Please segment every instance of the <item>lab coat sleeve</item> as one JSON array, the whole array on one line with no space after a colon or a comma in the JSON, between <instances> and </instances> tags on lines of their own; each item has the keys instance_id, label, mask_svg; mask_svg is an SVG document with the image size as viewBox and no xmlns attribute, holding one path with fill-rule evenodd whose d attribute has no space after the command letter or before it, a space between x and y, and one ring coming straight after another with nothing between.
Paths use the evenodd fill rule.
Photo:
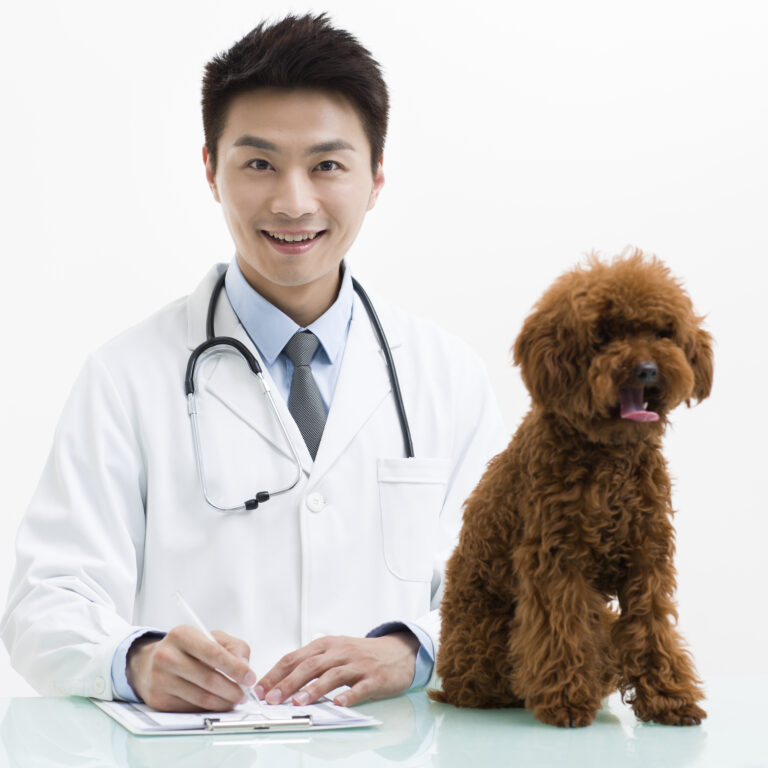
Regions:
<instances>
[{"instance_id":1,"label":"lab coat sleeve","mask_svg":"<svg viewBox=\"0 0 768 768\"><path fill-rule=\"evenodd\" d=\"M440 604L443 593L445 566L456 545L461 527L464 504L484 473L488 462L505 447L509 438L483 363L474 353L468 353L469 359L454 371L457 396L453 415L455 427L450 476L441 513L433 573L431 611L415 621L432 639L435 660L439 655L440 631ZM433 669L429 683L430 687L439 685Z\"/></svg>"},{"instance_id":2,"label":"lab coat sleeve","mask_svg":"<svg viewBox=\"0 0 768 768\"><path fill-rule=\"evenodd\" d=\"M84 367L65 406L40 483L18 531L16 545L17 560L1 629L13 666L43 695L80 695L111 699L111 663L119 643L138 628L130 624L143 549L146 473L135 423L105 365L93 356Z\"/></svg>"}]
</instances>

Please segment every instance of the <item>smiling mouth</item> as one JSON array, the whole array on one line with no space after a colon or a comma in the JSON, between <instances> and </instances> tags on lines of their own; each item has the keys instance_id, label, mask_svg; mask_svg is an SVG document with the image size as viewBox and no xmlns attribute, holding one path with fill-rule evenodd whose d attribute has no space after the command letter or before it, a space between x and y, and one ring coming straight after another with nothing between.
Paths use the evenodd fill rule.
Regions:
<instances>
[{"instance_id":1,"label":"smiling mouth","mask_svg":"<svg viewBox=\"0 0 768 768\"><path fill-rule=\"evenodd\" d=\"M304 243L316 240L324 234L326 230L321 230L317 232L295 232L297 233L262 230L261 231L266 237L279 243Z\"/></svg>"}]
</instances>

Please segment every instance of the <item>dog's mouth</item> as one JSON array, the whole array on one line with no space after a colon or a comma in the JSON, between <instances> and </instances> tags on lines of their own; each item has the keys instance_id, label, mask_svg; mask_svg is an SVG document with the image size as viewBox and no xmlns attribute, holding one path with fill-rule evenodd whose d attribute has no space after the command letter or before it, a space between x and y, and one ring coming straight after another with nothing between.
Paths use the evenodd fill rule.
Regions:
<instances>
[{"instance_id":1,"label":"dog's mouth","mask_svg":"<svg viewBox=\"0 0 768 768\"><path fill-rule=\"evenodd\" d=\"M660 417L658 413L648 409L648 403L645 388L641 387L633 388L622 388L619 390L620 406L620 418L639 422L653 422L658 421Z\"/></svg>"}]
</instances>

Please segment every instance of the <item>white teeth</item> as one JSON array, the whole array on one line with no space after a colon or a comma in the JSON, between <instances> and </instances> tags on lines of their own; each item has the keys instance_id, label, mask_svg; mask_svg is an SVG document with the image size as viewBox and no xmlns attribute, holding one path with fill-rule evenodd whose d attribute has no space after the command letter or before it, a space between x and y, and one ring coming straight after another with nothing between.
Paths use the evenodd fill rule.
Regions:
<instances>
[{"instance_id":1,"label":"white teeth","mask_svg":"<svg viewBox=\"0 0 768 768\"><path fill-rule=\"evenodd\" d=\"M643 409L646 410L648 409L648 403L647 401L643 403Z\"/></svg>"},{"instance_id":2,"label":"white teeth","mask_svg":"<svg viewBox=\"0 0 768 768\"><path fill-rule=\"evenodd\" d=\"M267 231L267 234L272 238L286 242L302 242L308 240L312 240L316 237L318 233L292 234L288 233L272 232Z\"/></svg>"}]
</instances>

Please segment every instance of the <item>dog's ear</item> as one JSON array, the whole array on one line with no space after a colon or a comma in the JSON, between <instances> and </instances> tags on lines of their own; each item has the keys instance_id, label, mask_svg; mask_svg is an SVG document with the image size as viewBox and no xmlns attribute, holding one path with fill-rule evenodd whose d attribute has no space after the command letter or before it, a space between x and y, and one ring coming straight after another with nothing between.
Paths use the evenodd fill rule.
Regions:
<instances>
[{"instance_id":1,"label":"dog's ear","mask_svg":"<svg viewBox=\"0 0 768 768\"><path fill-rule=\"evenodd\" d=\"M534 402L539 406L556 408L560 402L566 400L576 385L580 368L578 361L580 344L573 325L572 308L568 302L549 302L545 305L541 305L526 319L513 347L513 361L520 367L523 380Z\"/></svg>"},{"instance_id":2,"label":"dog's ear","mask_svg":"<svg viewBox=\"0 0 768 768\"><path fill-rule=\"evenodd\" d=\"M691 395L699 402L709 396L711 389L713 377L713 363L712 338L710 334L700 327L696 328L685 347L686 356L694 373L694 388Z\"/></svg>"}]
</instances>

